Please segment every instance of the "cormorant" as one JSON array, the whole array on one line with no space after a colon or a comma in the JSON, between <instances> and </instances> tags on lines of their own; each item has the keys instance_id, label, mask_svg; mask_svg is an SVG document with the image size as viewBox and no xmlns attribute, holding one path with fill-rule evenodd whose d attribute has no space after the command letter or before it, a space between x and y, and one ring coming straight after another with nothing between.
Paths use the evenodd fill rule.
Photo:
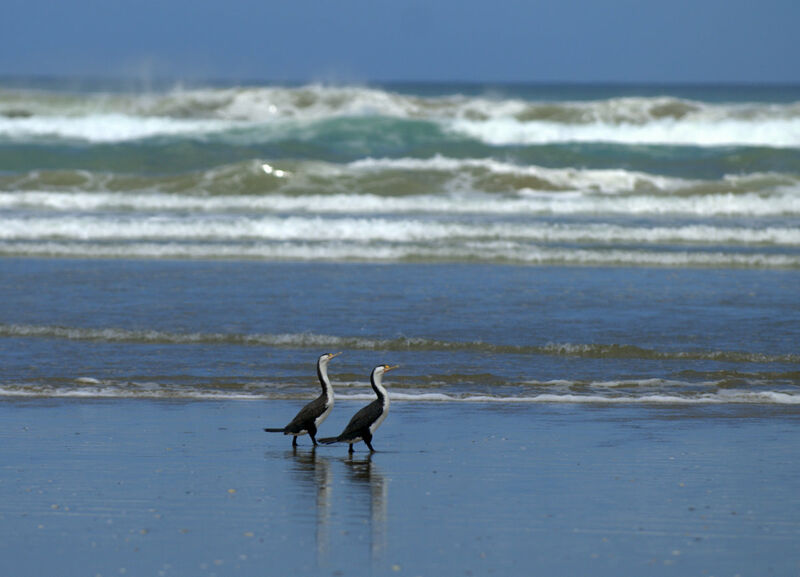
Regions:
<instances>
[{"instance_id":1,"label":"cormorant","mask_svg":"<svg viewBox=\"0 0 800 577\"><path fill-rule=\"evenodd\" d=\"M387 416L390 402L388 394L382 383L382 378L385 373L398 367L397 366L379 365L374 368L370 377L371 385L377 396L377 399L356 413L339 436L320 439L321 444L330 444L338 442L345 442L349 444L349 453L353 453L353 443L363 440L371 452L375 451L371 443L374 432L381 424Z\"/></svg>"},{"instance_id":2,"label":"cormorant","mask_svg":"<svg viewBox=\"0 0 800 577\"><path fill-rule=\"evenodd\" d=\"M334 405L334 399L333 390L327 373L328 361L342 353L327 353L320 356L317 363L317 374L323 391L317 398L305 405L288 425L282 428L265 428L265 432L281 432L285 435L293 435L292 447L297 447L297 436L309 434L314 445L317 446L316 435L318 428L330 413Z\"/></svg>"}]
</instances>

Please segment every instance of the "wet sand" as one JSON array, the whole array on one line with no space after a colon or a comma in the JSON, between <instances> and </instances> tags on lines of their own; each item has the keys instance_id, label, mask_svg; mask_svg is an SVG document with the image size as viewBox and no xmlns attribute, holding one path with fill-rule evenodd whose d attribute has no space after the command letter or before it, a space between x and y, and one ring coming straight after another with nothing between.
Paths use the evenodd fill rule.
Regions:
<instances>
[{"instance_id":1,"label":"wet sand","mask_svg":"<svg viewBox=\"0 0 800 577\"><path fill-rule=\"evenodd\" d=\"M285 424L302 403L287 401L251 402L203 402L131 400L32 400L0 400L2 459L0 466L0 575L23 577L61 576L466 575L753 575L797 575L800 563L800 410L759 406L636 407L538 404L397 403L374 439L376 453L369 456L362 443L351 458L345 444L312 449L306 436L293 451L290 438L261 432L261 427ZM339 402L321 432L335 434L363 402Z\"/></svg>"}]
</instances>

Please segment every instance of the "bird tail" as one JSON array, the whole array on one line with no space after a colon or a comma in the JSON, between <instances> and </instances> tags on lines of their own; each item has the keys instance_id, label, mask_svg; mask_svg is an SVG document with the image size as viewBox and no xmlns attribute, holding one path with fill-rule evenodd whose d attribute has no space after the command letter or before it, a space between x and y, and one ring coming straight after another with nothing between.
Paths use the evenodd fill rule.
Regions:
<instances>
[{"instance_id":1,"label":"bird tail","mask_svg":"<svg viewBox=\"0 0 800 577\"><path fill-rule=\"evenodd\" d=\"M285 428L264 428L264 431L267 432L278 432L283 433L285 432Z\"/></svg>"},{"instance_id":2,"label":"bird tail","mask_svg":"<svg viewBox=\"0 0 800 577\"><path fill-rule=\"evenodd\" d=\"M339 437L331 437L327 438L324 438L318 439L318 442L326 445L335 443L339 441Z\"/></svg>"}]
</instances>

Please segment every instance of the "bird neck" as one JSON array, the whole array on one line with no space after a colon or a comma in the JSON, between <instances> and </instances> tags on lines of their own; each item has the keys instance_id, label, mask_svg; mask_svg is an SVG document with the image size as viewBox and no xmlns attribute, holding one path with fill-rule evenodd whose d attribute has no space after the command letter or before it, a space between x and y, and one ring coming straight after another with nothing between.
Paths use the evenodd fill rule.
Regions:
<instances>
[{"instance_id":1,"label":"bird neck","mask_svg":"<svg viewBox=\"0 0 800 577\"><path fill-rule=\"evenodd\" d=\"M374 370L371 375L371 385L379 400L384 407L388 405L389 400L388 395L386 390L382 384L382 373L377 373Z\"/></svg>"},{"instance_id":2,"label":"bird neck","mask_svg":"<svg viewBox=\"0 0 800 577\"><path fill-rule=\"evenodd\" d=\"M329 401L332 400L333 396L332 386L329 379L327 372L327 364L323 363L318 363L317 368L318 379L319 379L322 389L323 393Z\"/></svg>"}]
</instances>

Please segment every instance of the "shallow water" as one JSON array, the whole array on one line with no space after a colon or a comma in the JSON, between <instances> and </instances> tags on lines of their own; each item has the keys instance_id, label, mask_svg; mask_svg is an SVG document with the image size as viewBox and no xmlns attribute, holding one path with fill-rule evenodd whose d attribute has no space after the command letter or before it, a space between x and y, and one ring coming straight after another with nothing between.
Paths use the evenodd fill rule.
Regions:
<instances>
[{"instance_id":1,"label":"shallow water","mask_svg":"<svg viewBox=\"0 0 800 577\"><path fill-rule=\"evenodd\" d=\"M281 400L206 402L193 401L22 399L0 403L4 457L0 470L0 564L2 574L30 577L41 575L262 575L266 573L302 575L517 575L636 574L791 575L800 570L798 507L795 488L800 460L797 413L784 407L595 407L570 405L396 404L373 441L378 452L370 456L361 443L351 458L345 446L311 448L305 436L294 451L287 437L262 433L261 427L285 422L303 402ZM362 403L340 402L323 428L336 431Z\"/></svg>"},{"instance_id":2,"label":"shallow water","mask_svg":"<svg viewBox=\"0 0 800 577\"><path fill-rule=\"evenodd\" d=\"M340 398L369 399L368 375L372 366L384 362L401 365L388 384L395 400L532 402L713 403L797 404L800 400L800 359L796 345L800 340L800 276L797 271L526 267L489 265L386 265L357 264L6 259L0 262L0 333L3 394L14 396L74 396L215 398L309 398L315 394L314 361L322 351L345 351L331 364L330 373Z\"/></svg>"}]
</instances>

